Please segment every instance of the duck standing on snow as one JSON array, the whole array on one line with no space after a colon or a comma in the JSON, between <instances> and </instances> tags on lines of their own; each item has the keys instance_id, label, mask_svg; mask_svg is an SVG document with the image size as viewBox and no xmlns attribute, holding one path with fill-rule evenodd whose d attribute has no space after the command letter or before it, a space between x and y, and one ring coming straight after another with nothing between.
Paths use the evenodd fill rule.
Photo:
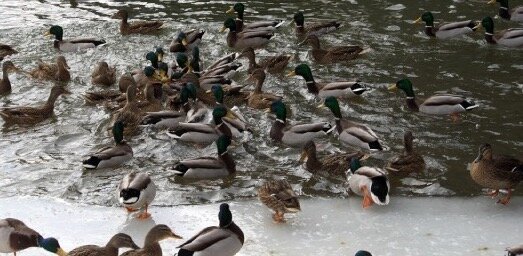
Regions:
<instances>
[{"instance_id":1,"label":"duck standing on snow","mask_svg":"<svg viewBox=\"0 0 523 256\"><path fill-rule=\"evenodd\" d=\"M356 158L351 159L351 167L350 167L347 181L349 186L350 191L360 196L363 196L362 206L365 208L369 207L374 203L380 205L387 205L389 202L389 197L390 185L387 177L384 171L381 169L373 167L361 166L360 161Z\"/></svg>"},{"instance_id":2,"label":"duck standing on snow","mask_svg":"<svg viewBox=\"0 0 523 256\"><path fill-rule=\"evenodd\" d=\"M132 172L124 176L118 187L117 192L117 196L118 200L126 209L130 213L139 210L143 208L143 212L137 216L140 219L146 219L150 217L150 214L148 212L148 208L154 199L156 194L156 186L149 176L148 174L140 172Z\"/></svg>"},{"instance_id":3,"label":"duck standing on snow","mask_svg":"<svg viewBox=\"0 0 523 256\"><path fill-rule=\"evenodd\" d=\"M295 213L301 211L300 205L298 197L287 180L268 180L258 188L258 196L259 200L274 212L273 216L273 220L277 223L281 223L285 222L284 215L286 213Z\"/></svg>"}]
</instances>

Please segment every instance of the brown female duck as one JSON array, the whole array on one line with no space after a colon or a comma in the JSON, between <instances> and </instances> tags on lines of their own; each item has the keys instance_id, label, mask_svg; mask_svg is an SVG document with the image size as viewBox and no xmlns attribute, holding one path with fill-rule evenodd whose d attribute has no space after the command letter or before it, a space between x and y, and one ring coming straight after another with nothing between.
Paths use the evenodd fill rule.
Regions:
<instances>
[{"instance_id":1,"label":"brown female duck","mask_svg":"<svg viewBox=\"0 0 523 256\"><path fill-rule=\"evenodd\" d=\"M111 238L105 246L90 245L86 245L78 247L71 251L66 255L70 256L118 256L119 248L126 248L139 249L139 247L137 246L129 235L122 233L118 233Z\"/></svg>"},{"instance_id":2,"label":"brown female duck","mask_svg":"<svg viewBox=\"0 0 523 256\"><path fill-rule=\"evenodd\" d=\"M70 69L64 56L61 55L56 58L56 63L45 63L40 61L37 68L36 68L30 72L30 75L36 79L47 80L53 80L57 81L66 82L70 81L71 77L68 69Z\"/></svg>"},{"instance_id":3,"label":"brown female duck","mask_svg":"<svg viewBox=\"0 0 523 256\"><path fill-rule=\"evenodd\" d=\"M11 46L3 44L0 43L0 61L2 61L6 56L18 53L18 52L11 47Z\"/></svg>"},{"instance_id":4,"label":"brown female duck","mask_svg":"<svg viewBox=\"0 0 523 256\"><path fill-rule=\"evenodd\" d=\"M115 67L111 67L104 61L100 61L93 71L91 75L91 82L94 84L99 85L110 86L116 82L116 71Z\"/></svg>"},{"instance_id":5,"label":"brown female duck","mask_svg":"<svg viewBox=\"0 0 523 256\"><path fill-rule=\"evenodd\" d=\"M488 194L494 197L498 195L500 189L504 189L508 190L508 194L497 202L505 205L509 203L513 189L523 180L523 162L520 160L509 156L501 155L493 155L491 144L482 144L479 149L479 156L471 163L470 174L473 180L480 185L495 190Z\"/></svg>"},{"instance_id":6,"label":"brown female duck","mask_svg":"<svg viewBox=\"0 0 523 256\"><path fill-rule=\"evenodd\" d=\"M263 185L259 187L257 191L259 200L274 212L273 216L273 220L277 223L285 223L284 214L287 213L295 213L301 211L300 205L298 197L287 180L267 180Z\"/></svg>"},{"instance_id":7,"label":"brown female duck","mask_svg":"<svg viewBox=\"0 0 523 256\"><path fill-rule=\"evenodd\" d=\"M64 87L59 85L55 85L51 90L50 95L46 103L40 106L36 107L16 107L6 108L0 109L0 115L6 123L13 124L34 124L42 121L52 116L54 112L54 105L58 97L63 94L71 94Z\"/></svg>"},{"instance_id":8,"label":"brown female duck","mask_svg":"<svg viewBox=\"0 0 523 256\"><path fill-rule=\"evenodd\" d=\"M5 95L10 94L12 89L11 84L9 78L9 73L20 70L10 61L5 61L2 65L3 78L1 79L0 80L0 95Z\"/></svg>"},{"instance_id":9,"label":"brown female duck","mask_svg":"<svg viewBox=\"0 0 523 256\"><path fill-rule=\"evenodd\" d=\"M386 169L390 171L397 172L406 173L415 172L419 172L425 169L425 162L422 156L415 151L413 147L413 136L411 131L406 131L404 135L404 150L403 154L395 156L389 160Z\"/></svg>"},{"instance_id":10,"label":"brown female duck","mask_svg":"<svg viewBox=\"0 0 523 256\"><path fill-rule=\"evenodd\" d=\"M322 49L318 37L315 35L309 35L301 44L305 43L309 43L312 47L311 53L313 57L316 62L326 64L339 62L343 62L355 59L363 52L363 48L359 46L355 45L342 46L338 46Z\"/></svg>"},{"instance_id":11,"label":"brown female duck","mask_svg":"<svg viewBox=\"0 0 523 256\"><path fill-rule=\"evenodd\" d=\"M126 103L124 107L116 111L113 116L113 124L121 120L126 128L124 135L127 136L136 135L139 131L138 127L141 121L141 112L138 105L136 98L136 93L137 89L135 85L132 85L127 88L126 97Z\"/></svg>"},{"instance_id":12,"label":"brown female duck","mask_svg":"<svg viewBox=\"0 0 523 256\"><path fill-rule=\"evenodd\" d=\"M341 23L337 21L329 21L323 22L309 23L305 24L305 20L303 12L298 12L293 17L296 27L295 31L298 37L298 38L302 38L308 35L313 35L320 36L324 34L332 32L338 29L341 25Z\"/></svg>"},{"instance_id":13,"label":"brown female duck","mask_svg":"<svg viewBox=\"0 0 523 256\"><path fill-rule=\"evenodd\" d=\"M152 228L147 234L145 238L144 247L140 249L133 250L125 252L120 256L162 256L162 250L159 243L161 241L170 238L178 239L182 239L182 237L176 234L166 225L160 224Z\"/></svg>"},{"instance_id":14,"label":"brown female duck","mask_svg":"<svg viewBox=\"0 0 523 256\"><path fill-rule=\"evenodd\" d=\"M252 73L256 69L261 68L272 74L282 73L287 66L292 56L283 54L267 57L263 59L258 63L256 63L255 53L253 48L247 46L242 52L239 57L246 57L249 62L248 74Z\"/></svg>"},{"instance_id":15,"label":"brown female duck","mask_svg":"<svg viewBox=\"0 0 523 256\"><path fill-rule=\"evenodd\" d=\"M128 19L129 15L126 10L120 10L112 16L112 18L121 19L120 28L120 33L123 35L135 34L136 33L141 34L145 34L154 32L158 31L163 24L163 21L135 21L129 24Z\"/></svg>"},{"instance_id":16,"label":"brown female duck","mask_svg":"<svg viewBox=\"0 0 523 256\"><path fill-rule=\"evenodd\" d=\"M272 102L283 99L282 97L275 95L271 93L265 93L261 90L266 77L265 71L262 69L257 69L250 75L248 79L256 81L256 86L253 92L248 96L247 101L247 105L252 108L259 109L265 109L270 108Z\"/></svg>"}]
</instances>

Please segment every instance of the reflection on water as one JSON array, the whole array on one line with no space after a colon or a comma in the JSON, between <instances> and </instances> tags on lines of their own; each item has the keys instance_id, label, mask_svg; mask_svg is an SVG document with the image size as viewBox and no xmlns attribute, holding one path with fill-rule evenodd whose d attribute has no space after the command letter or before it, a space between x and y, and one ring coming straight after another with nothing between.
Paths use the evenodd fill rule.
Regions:
<instances>
[{"instance_id":1,"label":"reflection on water","mask_svg":"<svg viewBox=\"0 0 523 256\"><path fill-rule=\"evenodd\" d=\"M523 51L487 46L481 33L453 40L439 41L427 38L422 32L423 26L412 25L412 20L426 10L432 10L438 20L478 19L497 13L497 9L480 1L404 1L400 4L393 1L351 1L338 2L323 1L283 3L276 1L256 1L247 3L246 21L275 18L288 20L265 50L258 52L261 57L282 52L295 55L290 67L302 62L309 63L317 80L329 81L359 79L374 89L361 99L343 102L341 106L344 116L366 123L376 131L390 151L373 155L368 165L383 165L390 156L402 150L402 137L405 129L412 130L416 138L415 145L425 157L429 168L424 173L392 180L394 194L419 195L476 195L481 191L469 177L466 165L476 156L478 145L489 141L499 152L520 156L523 146L521 103L522 88ZM116 203L113 197L119 179L131 169L150 172L160 190L154 204L165 205L207 202L254 196L256 187L268 177L287 177L300 193L309 196L346 196L343 182L313 177L298 164L299 150L285 149L266 141L266 135L275 117L241 107L242 112L255 127L252 140L230 150L237 160L238 173L232 178L222 180L188 182L177 179L166 169L175 161L184 158L215 154L215 145L200 150L171 140L164 134L146 128L143 133L130 141L136 157L128 166L115 170L82 171L81 159L100 145L112 143L105 130L110 116L102 107L85 106L81 94L94 88L90 83L90 74L98 60L105 60L117 67L119 74L144 66L143 55L158 45L166 46L179 29L200 28L206 31L200 54L206 65L230 51L225 45L225 35L217 33L226 16L225 12L231 4L222 2L176 1L38 1L5 0L0 2L2 43L13 45L21 53L8 58L25 70L33 68L39 59L46 61L52 60L56 54L50 39L42 35L51 24L58 24L64 27L66 38L85 36L102 37L109 43L104 47L79 53L64 53L72 72L72 82L68 85L73 94L59 100L55 110L57 117L30 128L4 127L0 139L0 191L3 196L18 194L40 195L45 194L89 203L111 205ZM359 44L371 49L367 55L350 63L325 66L312 63L307 46L297 46L291 18L298 9L306 12L306 18L327 19L338 17L345 25L340 31L325 38L324 44ZM436 92L460 93L474 99L482 107L463 116L459 123L452 123L448 117L432 117L410 113L404 106L404 94L387 92L386 85L406 76L410 77L420 98L425 98ZM302 79L268 76L263 89L285 95L292 111L291 121L330 120L332 114L316 108L318 101L308 94ZM13 94L0 99L0 106L24 105L44 101L52 83L31 80L22 74L13 74ZM121 37L118 32L118 21L108 18L121 7L131 9L131 19L158 19L166 21L165 29L156 35ZM320 142L327 152L336 152L342 150L335 138ZM495 18L497 30L518 25ZM245 72L240 72L234 79L244 84Z\"/></svg>"}]
</instances>

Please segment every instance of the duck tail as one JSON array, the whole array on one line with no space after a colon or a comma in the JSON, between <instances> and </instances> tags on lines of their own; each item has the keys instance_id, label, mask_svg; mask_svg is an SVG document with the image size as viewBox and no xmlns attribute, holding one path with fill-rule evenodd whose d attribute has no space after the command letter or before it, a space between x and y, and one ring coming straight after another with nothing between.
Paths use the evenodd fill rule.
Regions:
<instances>
[{"instance_id":1,"label":"duck tail","mask_svg":"<svg viewBox=\"0 0 523 256\"><path fill-rule=\"evenodd\" d=\"M461 105L464 109L468 111L473 109L479 107L479 105L474 103L473 101L463 100L463 103L462 101Z\"/></svg>"},{"instance_id":2,"label":"duck tail","mask_svg":"<svg viewBox=\"0 0 523 256\"><path fill-rule=\"evenodd\" d=\"M98 165L101 161L101 159L95 156L92 156L88 159L83 161L83 167L87 169L96 169Z\"/></svg>"},{"instance_id":3,"label":"duck tail","mask_svg":"<svg viewBox=\"0 0 523 256\"><path fill-rule=\"evenodd\" d=\"M182 176L188 171L188 167L180 162L179 162L175 164L172 169L173 170L175 175Z\"/></svg>"},{"instance_id":4,"label":"duck tail","mask_svg":"<svg viewBox=\"0 0 523 256\"><path fill-rule=\"evenodd\" d=\"M369 147L371 151L382 151L383 149L383 148L379 141L378 140L374 140L376 141L369 142Z\"/></svg>"},{"instance_id":5,"label":"duck tail","mask_svg":"<svg viewBox=\"0 0 523 256\"><path fill-rule=\"evenodd\" d=\"M278 28L285 24L285 20L276 20L275 23L274 27L277 28Z\"/></svg>"}]
</instances>

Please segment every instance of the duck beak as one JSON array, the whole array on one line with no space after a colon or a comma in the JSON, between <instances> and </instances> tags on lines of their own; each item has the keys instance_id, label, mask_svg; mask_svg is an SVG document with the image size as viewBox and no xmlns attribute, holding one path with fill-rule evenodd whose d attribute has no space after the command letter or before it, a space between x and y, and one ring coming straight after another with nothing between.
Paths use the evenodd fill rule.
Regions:
<instances>
[{"instance_id":1,"label":"duck beak","mask_svg":"<svg viewBox=\"0 0 523 256\"><path fill-rule=\"evenodd\" d=\"M173 232L171 235L172 238L177 239L182 239L184 238L178 235Z\"/></svg>"},{"instance_id":2,"label":"duck beak","mask_svg":"<svg viewBox=\"0 0 523 256\"><path fill-rule=\"evenodd\" d=\"M396 90L397 89L397 85L395 84L391 84L388 86L388 90L391 91Z\"/></svg>"},{"instance_id":3,"label":"duck beak","mask_svg":"<svg viewBox=\"0 0 523 256\"><path fill-rule=\"evenodd\" d=\"M226 27L224 26L218 31L221 33L223 33L226 29Z\"/></svg>"},{"instance_id":4,"label":"duck beak","mask_svg":"<svg viewBox=\"0 0 523 256\"><path fill-rule=\"evenodd\" d=\"M269 108L267 108L263 111L266 113L271 113L271 109Z\"/></svg>"},{"instance_id":5,"label":"duck beak","mask_svg":"<svg viewBox=\"0 0 523 256\"><path fill-rule=\"evenodd\" d=\"M48 31L47 30L44 34L44 36L52 36L52 34Z\"/></svg>"},{"instance_id":6,"label":"duck beak","mask_svg":"<svg viewBox=\"0 0 523 256\"><path fill-rule=\"evenodd\" d=\"M486 3L488 4L495 4L496 2L496 0L491 0Z\"/></svg>"},{"instance_id":7,"label":"duck beak","mask_svg":"<svg viewBox=\"0 0 523 256\"><path fill-rule=\"evenodd\" d=\"M417 18L414 22L414 24L418 24L422 23L422 18L421 17Z\"/></svg>"},{"instance_id":8,"label":"duck beak","mask_svg":"<svg viewBox=\"0 0 523 256\"><path fill-rule=\"evenodd\" d=\"M228 14L234 13L234 6L232 6L225 12Z\"/></svg>"},{"instance_id":9,"label":"duck beak","mask_svg":"<svg viewBox=\"0 0 523 256\"><path fill-rule=\"evenodd\" d=\"M475 30L480 31L482 26L481 23L478 23L478 26L477 24L474 28L473 26L473 31L477 31Z\"/></svg>"},{"instance_id":10,"label":"duck beak","mask_svg":"<svg viewBox=\"0 0 523 256\"><path fill-rule=\"evenodd\" d=\"M188 43L186 39L185 37L183 40L182 38L182 43L185 47L186 45L187 47Z\"/></svg>"},{"instance_id":11,"label":"duck beak","mask_svg":"<svg viewBox=\"0 0 523 256\"><path fill-rule=\"evenodd\" d=\"M211 93L213 91L210 89L205 91L207 92L205 93Z\"/></svg>"},{"instance_id":12,"label":"duck beak","mask_svg":"<svg viewBox=\"0 0 523 256\"><path fill-rule=\"evenodd\" d=\"M62 249L63 248L58 248L57 252L56 253L57 255L62 256L66 256L69 254Z\"/></svg>"},{"instance_id":13,"label":"duck beak","mask_svg":"<svg viewBox=\"0 0 523 256\"><path fill-rule=\"evenodd\" d=\"M287 77L296 76L296 75L295 71L293 71L289 72L286 76Z\"/></svg>"},{"instance_id":14,"label":"duck beak","mask_svg":"<svg viewBox=\"0 0 523 256\"><path fill-rule=\"evenodd\" d=\"M326 106L323 102L322 104L321 104L316 107L322 109L326 108Z\"/></svg>"},{"instance_id":15,"label":"duck beak","mask_svg":"<svg viewBox=\"0 0 523 256\"><path fill-rule=\"evenodd\" d=\"M299 162L302 163L306 161L308 157L307 156L307 152L304 150L303 150L300 157Z\"/></svg>"}]
</instances>

